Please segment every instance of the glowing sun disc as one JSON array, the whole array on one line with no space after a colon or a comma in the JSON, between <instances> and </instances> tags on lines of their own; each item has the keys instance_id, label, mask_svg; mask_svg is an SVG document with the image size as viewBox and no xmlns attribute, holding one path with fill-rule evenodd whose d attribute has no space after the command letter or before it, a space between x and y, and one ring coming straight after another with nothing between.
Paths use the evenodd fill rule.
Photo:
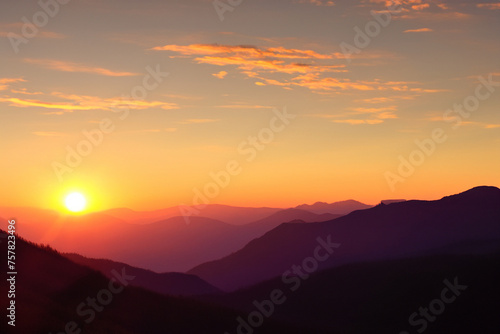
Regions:
<instances>
[{"instance_id":1,"label":"glowing sun disc","mask_svg":"<svg viewBox=\"0 0 500 334\"><path fill-rule=\"evenodd\" d=\"M73 212L80 212L84 210L86 206L87 202L84 196L80 193L75 192L66 196L65 201L65 205L67 209Z\"/></svg>"}]
</instances>

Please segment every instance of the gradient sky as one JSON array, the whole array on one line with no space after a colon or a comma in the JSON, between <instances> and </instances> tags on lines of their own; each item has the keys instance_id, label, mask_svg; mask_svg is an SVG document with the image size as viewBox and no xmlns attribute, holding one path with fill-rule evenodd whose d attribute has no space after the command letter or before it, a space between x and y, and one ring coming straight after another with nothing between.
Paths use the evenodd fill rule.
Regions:
<instances>
[{"instance_id":1,"label":"gradient sky","mask_svg":"<svg viewBox=\"0 0 500 334\"><path fill-rule=\"evenodd\" d=\"M318 201L331 202L351 198L374 204L385 198L435 199L479 185L500 186L500 86L457 126L443 118L444 112L474 95L480 76L500 82L500 4L496 1L437 1L403 0L400 11L392 15L392 21L347 61L340 45L355 45L356 26L364 30L366 24L374 20L371 10L383 15L387 1L247 0L223 14L222 22L211 0L108 0L73 0L61 6L47 24L18 46L17 54L12 46L12 33L22 37L23 21L44 18L36 1L21 0L4 4L0 13L1 60L0 85L0 148L2 157L0 206L31 206L58 209L65 193L74 189L88 195L92 210L121 207L145 210L192 203L195 188L201 190L211 180L209 173L225 169L229 161L237 160L243 170L209 202L246 206L290 206ZM391 189L386 180L386 171L397 173L400 155L407 158L417 147L414 141L428 139L435 128L441 128L448 138L403 182ZM53 170L54 162L65 164L68 146L75 148L85 138L81 131L96 129L102 119L109 118L115 126L79 165L60 179ZM297 116L250 162L238 150L239 145L268 126L276 108ZM170 74L142 100L123 100L153 67ZM119 111L127 104L131 112L122 121Z\"/></svg>"}]
</instances>

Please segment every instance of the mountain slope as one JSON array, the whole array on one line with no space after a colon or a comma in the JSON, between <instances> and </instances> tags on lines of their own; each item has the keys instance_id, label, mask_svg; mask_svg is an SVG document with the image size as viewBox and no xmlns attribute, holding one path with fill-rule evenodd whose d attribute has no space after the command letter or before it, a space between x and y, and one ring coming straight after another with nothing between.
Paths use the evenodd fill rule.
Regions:
<instances>
[{"instance_id":1,"label":"mountain slope","mask_svg":"<svg viewBox=\"0 0 500 334\"><path fill-rule=\"evenodd\" d=\"M340 244L327 259L319 263L320 268L329 268L352 262L401 258L421 254L459 242L500 239L500 189L493 187L478 187L462 193L435 201L411 201L378 206L370 209L358 211L331 221L311 224L283 224L250 243L241 250L222 259L197 266L188 272L198 276L221 289L232 290L257 283L281 275L291 267L300 264L307 258L313 255L316 248L320 245L317 239L321 238L324 244L329 242Z\"/></svg>"},{"instance_id":2,"label":"mountain slope","mask_svg":"<svg viewBox=\"0 0 500 334\"><path fill-rule=\"evenodd\" d=\"M144 288L159 293L169 295L189 296L194 295L213 294L221 291L196 276L179 273L156 273L151 271L130 266L126 264L104 259L90 259L77 254L62 254L75 263L83 265L98 271L110 279L113 277L112 271L121 271L121 268L125 268L126 272L135 277L131 285Z\"/></svg>"}]
</instances>

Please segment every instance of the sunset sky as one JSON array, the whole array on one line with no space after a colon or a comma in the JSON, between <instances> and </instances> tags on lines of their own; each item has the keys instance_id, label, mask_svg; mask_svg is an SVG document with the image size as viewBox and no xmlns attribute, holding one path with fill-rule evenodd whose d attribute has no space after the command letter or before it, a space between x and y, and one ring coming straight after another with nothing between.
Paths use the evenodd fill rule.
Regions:
<instances>
[{"instance_id":1,"label":"sunset sky","mask_svg":"<svg viewBox=\"0 0 500 334\"><path fill-rule=\"evenodd\" d=\"M28 206L59 209L65 194L77 190L87 195L91 211L123 206L139 210L157 209L180 204L192 205L195 189L202 191L212 180L210 173L225 170L235 160L241 170L210 202L230 205L284 207L319 201L331 202L353 198L373 205L386 198L434 199L480 185L500 186L500 2L451 0L439 1L403 0L400 9L389 14L385 0L245 0L236 6L226 4L217 11L212 0L71 0L51 7L52 18L34 1L21 0L5 3L0 12L1 61L0 82L0 146L2 159L0 206ZM397 175L401 156L407 159L418 147L415 141L429 140L437 127L445 138L414 172L391 188L386 179L388 171ZM68 147L74 149L87 139L83 132L99 129L102 119L109 119L101 141L72 170L58 175L54 166L67 165ZM256 136L284 111L296 117L288 119L268 143L251 158L249 138ZM357 28L379 27L364 45L360 45ZM467 110L461 115L446 111L465 102ZM346 44L357 49L348 60L344 54ZM43 22L36 32L27 28L27 22ZM392 17L383 27L374 17ZM150 72L165 73L154 79Z\"/></svg>"}]
</instances>

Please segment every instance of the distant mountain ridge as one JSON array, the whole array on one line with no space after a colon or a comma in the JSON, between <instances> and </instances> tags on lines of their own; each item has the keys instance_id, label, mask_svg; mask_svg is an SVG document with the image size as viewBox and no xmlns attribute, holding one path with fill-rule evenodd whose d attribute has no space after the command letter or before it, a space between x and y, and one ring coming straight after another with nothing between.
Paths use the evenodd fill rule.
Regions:
<instances>
[{"instance_id":1,"label":"distant mountain ridge","mask_svg":"<svg viewBox=\"0 0 500 334\"><path fill-rule=\"evenodd\" d=\"M186 207L176 206L158 210L148 211L137 211L125 208L112 209L100 212L102 213L135 224L144 224L167 219L184 215L185 212L189 213L188 218L193 217L203 217L221 221L235 225L243 225L266 217L282 210L281 208L273 208L263 207L259 208L247 207L238 207L226 205L214 204L209 204L202 208L195 206L188 206Z\"/></svg>"},{"instance_id":2,"label":"distant mountain ridge","mask_svg":"<svg viewBox=\"0 0 500 334\"><path fill-rule=\"evenodd\" d=\"M373 206L369 205L350 199L352 200L341 201L332 203L321 202L317 202L311 205L305 204L299 205L294 208L299 209L306 210L318 214L323 214L327 213L345 215L357 210L362 210L367 209Z\"/></svg>"},{"instance_id":3,"label":"distant mountain ridge","mask_svg":"<svg viewBox=\"0 0 500 334\"><path fill-rule=\"evenodd\" d=\"M257 229L261 231L268 231L283 223L287 223L293 221L301 221L306 223L317 222L321 222L330 220L335 219L343 215L337 214L333 214L329 213L319 214L314 213L300 209L292 208L279 211L267 217L257 221L245 225L245 228L252 229Z\"/></svg>"},{"instance_id":4,"label":"distant mountain ridge","mask_svg":"<svg viewBox=\"0 0 500 334\"><path fill-rule=\"evenodd\" d=\"M158 221L182 215L183 212L188 212L194 217L203 217L218 220L235 225L243 225L254 222L283 211L295 209L302 210L317 214L327 214L344 215L356 210L366 209L373 206L352 200L330 203L318 202L312 205L303 204L292 208L288 208L284 209L280 208L260 207L255 208L249 207L238 207L226 205L214 204L209 204L201 210L195 206L182 207L178 206L152 211L136 211L125 208L107 210L100 213L126 221L130 223L139 224L151 223L153 221Z\"/></svg>"},{"instance_id":5,"label":"distant mountain ridge","mask_svg":"<svg viewBox=\"0 0 500 334\"><path fill-rule=\"evenodd\" d=\"M49 244L62 252L79 254L92 258L104 258L128 264L135 267L145 268L159 272L182 272L202 263L221 258L240 249L253 239L261 236L278 225L290 221L301 220L305 222L313 222L329 220L339 216L330 214L319 215L302 210L294 209L279 210L264 218L248 224L237 225L210 218L193 216L188 219L178 216L141 225L131 223L103 213L95 213L78 216L62 215L52 211L28 208L20 208L1 211L0 213L18 218L18 233L29 240L40 243ZM247 218L243 215L253 208L243 208L242 217ZM230 210L240 209L234 207Z\"/></svg>"}]
</instances>

